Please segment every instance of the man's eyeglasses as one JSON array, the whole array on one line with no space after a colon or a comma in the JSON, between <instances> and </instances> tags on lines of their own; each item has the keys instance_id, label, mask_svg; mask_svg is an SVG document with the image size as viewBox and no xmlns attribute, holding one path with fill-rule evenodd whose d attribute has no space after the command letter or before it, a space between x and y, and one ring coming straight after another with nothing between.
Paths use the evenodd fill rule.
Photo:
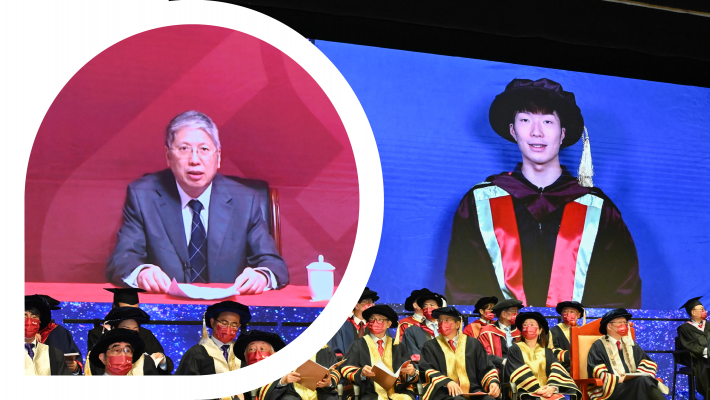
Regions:
<instances>
[{"instance_id":1,"label":"man's eyeglasses","mask_svg":"<svg viewBox=\"0 0 710 400\"><path fill-rule=\"evenodd\" d=\"M110 355L119 355L123 353L123 354L130 355L132 356L133 352L133 350L131 346L122 347L119 345L115 345L108 348L107 351Z\"/></svg>"},{"instance_id":2,"label":"man's eyeglasses","mask_svg":"<svg viewBox=\"0 0 710 400\"><path fill-rule=\"evenodd\" d=\"M170 150L174 151L178 157L183 158L187 158L192 157L195 151L199 157L208 157L215 153L216 150L211 148L207 146L201 146L194 148L191 146L181 146L177 147L171 147Z\"/></svg>"},{"instance_id":3,"label":"man's eyeglasses","mask_svg":"<svg viewBox=\"0 0 710 400\"><path fill-rule=\"evenodd\" d=\"M234 322L230 323L229 321L225 320L216 320L217 323L223 326L229 326L234 329L238 329L240 325L239 323Z\"/></svg>"},{"instance_id":4,"label":"man's eyeglasses","mask_svg":"<svg viewBox=\"0 0 710 400\"><path fill-rule=\"evenodd\" d=\"M367 321L372 322L384 322L382 323L389 321L389 319L379 319L372 317Z\"/></svg>"},{"instance_id":5,"label":"man's eyeglasses","mask_svg":"<svg viewBox=\"0 0 710 400\"><path fill-rule=\"evenodd\" d=\"M628 326L629 324L629 323L625 321L620 321L622 322L611 322L611 325L616 326L621 326L625 325Z\"/></svg>"}]
</instances>

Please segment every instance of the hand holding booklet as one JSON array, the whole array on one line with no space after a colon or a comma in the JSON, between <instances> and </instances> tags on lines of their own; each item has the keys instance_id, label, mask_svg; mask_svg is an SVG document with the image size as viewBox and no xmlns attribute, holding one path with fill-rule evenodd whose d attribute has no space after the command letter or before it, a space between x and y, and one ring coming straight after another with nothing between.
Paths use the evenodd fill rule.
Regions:
<instances>
[{"instance_id":1,"label":"hand holding booklet","mask_svg":"<svg viewBox=\"0 0 710 400\"><path fill-rule=\"evenodd\" d=\"M407 367L411 362L410 360L404 362L396 372L393 372L380 360L373 366L372 371L375 375L372 379L384 389L387 390L391 389L394 385L397 379L400 375L402 369Z\"/></svg>"},{"instance_id":2,"label":"hand holding booklet","mask_svg":"<svg viewBox=\"0 0 710 400\"><path fill-rule=\"evenodd\" d=\"M329 376L329 371L337 367L345 361L345 359L335 364L329 368L324 367L317 363L309 359L294 371L301 375L301 377L299 384L311 390L316 390L318 382Z\"/></svg>"}]
</instances>

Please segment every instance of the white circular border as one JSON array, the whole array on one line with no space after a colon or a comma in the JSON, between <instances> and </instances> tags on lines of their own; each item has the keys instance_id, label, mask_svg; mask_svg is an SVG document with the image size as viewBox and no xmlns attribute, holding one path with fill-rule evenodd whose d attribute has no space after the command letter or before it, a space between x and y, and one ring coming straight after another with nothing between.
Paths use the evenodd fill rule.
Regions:
<instances>
[{"instance_id":1,"label":"white circular border","mask_svg":"<svg viewBox=\"0 0 710 400\"><path fill-rule=\"evenodd\" d=\"M243 32L265 41L289 56L314 78L333 104L345 127L353 149L358 174L360 198L358 228L351 259L337 292L317 320L287 347L275 355L251 367L229 373L206 376L156 377L24 377L20 360L24 353L16 352L9 363L3 363L3 377L17 377L15 389L30 388L54 398L88 399L105 398L157 398L186 399L223 397L261 387L288 373L314 354L334 335L358 299L368 279L376 258L382 228L384 199L382 173L376 144L366 116L352 89L337 69L315 46L289 27L269 17L249 9L222 3L202 1L139 1L101 2L85 1L9 4L5 29L3 74L5 123L19 143L13 142L15 151L6 153L14 167L4 188L15 197L3 200L6 210L13 209L7 216L6 226L19 227L1 243L9 265L24 266L24 239L24 201L20 201L33 140L48 109L68 80L96 55L119 41L148 30L173 25L190 24L213 25ZM20 308L25 268L8 268L5 300L12 305L7 312L13 328L0 333L5 343L16 343L20 335Z\"/></svg>"}]
</instances>

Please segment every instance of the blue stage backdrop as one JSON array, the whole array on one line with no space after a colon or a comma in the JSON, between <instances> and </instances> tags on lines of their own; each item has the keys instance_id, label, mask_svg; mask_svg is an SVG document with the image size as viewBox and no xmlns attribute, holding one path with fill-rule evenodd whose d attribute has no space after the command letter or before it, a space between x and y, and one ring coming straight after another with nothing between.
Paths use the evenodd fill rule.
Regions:
<instances>
[{"instance_id":1,"label":"blue stage backdrop","mask_svg":"<svg viewBox=\"0 0 710 400\"><path fill-rule=\"evenodd\" d=\"M595 173L594 184L605 192L620 210L636 244L642 282L642 309L678 309L690 297L710 294L710 268L706 267L710 241L710 214L707 209L710 190L707 166L710 162L710 89L470 59L320 41L315 42L347 79L367 113L377 142L384 177L385 209L381 243L369 286L380 293L381 301L401 304L412 290L424 287L443 293L445 268L454 212L464 194L475 184L494 174L512 170L521 159L517 146L500 138L488 124L488 111L493 99L514 78L538 79L545 77L561 83L566 91L574 92L590 134ZM561 161L575 176L583 146L579 143L561 151Z\"/></svg>"}]
</instances>

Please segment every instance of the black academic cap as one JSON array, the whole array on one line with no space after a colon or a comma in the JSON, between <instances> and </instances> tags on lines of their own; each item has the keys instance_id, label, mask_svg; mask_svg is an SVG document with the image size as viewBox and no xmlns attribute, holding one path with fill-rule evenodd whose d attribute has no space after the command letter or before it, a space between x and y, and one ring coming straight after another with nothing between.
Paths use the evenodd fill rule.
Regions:
<instances>
[{"instance_id":1,"label":"black academic cap","mask_svg":"<svg viewBox=\"0 0 710 400\"><path fill-rule=\"evenodd\" d=\"M368 321L371 316L375 314L383 315L392 322L391 328L398 328L398 317L396 312L388 305L375 305L362 312L364 321Z\"/></svg>"},{"instance_id":2,"label":"black academic cap","mask_svg":"<svg viewBox=\"0 0 710 400\"><path fill-rule=\"evenodd\" d=\"M38 294L42 297L42 299L43 297L50 307L50 310L54 311L55 310L60 310L61 308L60 306L59 308L60 301L57 300L47 295Z\"/></svg>"},{"instance_id":3,"label":"black academic cap","mask_svg":"<svg viewBox=\"0 0 710 400\"><path fill-rule=\"evenodd\" d=\"M104 333L92 348L88 358L90 362L98 366L104 365L99 358L99 355L105 353L109 346L114 343L121 342L129 343L133 349L133 355L132 360L135 364L145 351L145 344L136 331L126 329L116 328Z\"/></svg>"},{"instance_id":4,"label":"black academic cap","mask_svg":"<svg viewBox=\"0 0 710 400\"><path fill-rule=\"evenodd\" d=\"M276 353L287 345L278 334L259 330L253 330L239 336L233 347L233 352L237 358L245 362L245 352L250 343L257 341L261 341L269 343L273 348Z\"/></svg>"},{"instance_id":5,"label":"black academic cap","mask_svg":"<svg viewBox=\"0 0 710 400\"><path fill-rule=\"evenodd\" d=\"M558 314L562 315L562 310L567 307L570 307L575 309L580 312L581 316L584 316L585 310L584 306L579 302L575 301L564 301L557 304L555 309Z\"/></svg>"},{"instance_id":6,"label":"black academic cap","mask_svg":"<svg viewBox=\"0 0 710 400\"><path fill-rule=\"evenodd\" d=\"M426 288L422 288L422 289L412 291L409 297L405 300L404 307L406 311L408 311L413 312L414 310L413 304L414 304L419 296L425 293L430 292L430 290Z\"/></svg>"},{"instance_id":7,"label":"black academic cap","mask_svg":"<svg viewBox=\"0 0 710 400\"><path fill-rule=\"evenodd\" d=\"M139 300L138 293L146 292L145 290L138 288L104 288L104 290L114 293L113 302L116 306L120 303L130 304L132 305L139 304Z\"/></svg>"},{"instance_id":8,"label":"black academic cap","mask_svg":"<svg viewBox=\"0 0 710 400\"><path fill-rule=\"evenodd\" d=\"M25 309L32 307L37 309L40 313L40 321L39 330L44 329L50 323L51 317L51 308L45 298L40 295L33 295L25 296Z\"/></svg>"},{"instance_id":9,"label":"black academic cap","mask_svg":"<svg viewBox=\"0 0 710 400\"><path fill-rule=\"evenodd\" d=\"M605 313L601 318L599 330L601 334L606 335L607 333L607 326L613 319L624 317L628 322L632 318L632 314L629 313L626 309L622 308L618 308Z\"/></svg>"},{"instance_id":10,"label":"black academic cap","mask_svg":"<svg viewBox=\"0 0 710 400\"><path fill-rule=\"evenodd\" d=\"M443 297L439 294L431 292L427 292L429 293L424 293L419 296L416 301L417 305L421 308L424 308L423 305L427 300L435 300L437 304L438 308L443 306L445 301Z\"/></svg>"},{"instance_id":11,"label":"black academic cap","mask_svg":"<svg viewBox=\"0 0 710 400\"><path fill-rule=\"evenodd\" d=\"M379 299L379 295L378 297L377 292L370 290L369 287L366 287L363 292L358 301L358 303L366 299L370 299L374 302L378 301Z\"/></svg>"},{"instance_id":12,"label":"black academic cap","mask_svg":"<svg viewBox=\"0 0 710 400\"><path fill-rule=\"evenodd\" d=\"M249 309L249 307L240 303L232 301L221 301L223 302L215 303L207 308L204 316L206 324L210 327L209 322L210 318L215 318L222 312L231 312L240 315L240 325L246 325L251 319L251 315Z\"/></svg>"},{"instance_id":13,"label":"black academic cap","mask_svg":"<svg viewBox=\"0 0 710 400\"><path fill-rule=\"evenodd\" d=\"M699 300L699 299L704 296L698 296L700 297L696 297L689 300L678 309L685 309L689 316L690 315L691 315L692 310L697 306L702 304Z\"/></svg>"},{"instance_id":14,"label":"black academic cap","mask_svg":"<svg viewBox=\"0 0 710 400\"><path fill-rule=\"evenodd\" d=\"M113 327L119 324L121 321L130 319L135 320L138 324L142 324L146 323L150 321L150 316L146 312L139 308L135 307L116 307L111 309L107 315L106 314L105 320Z\"/></svg>"},{"instance_id":15,"label":"black academic cap","mask_svg":"<svg viewBox=\"0 0 710 400\"><path fill-rule=\"evenodd\" d=\"M524 307L522 301L515 299L507 299L499 302L493 307L493 311L495 315L499 317L502 311L514 307L519 309Z\"/></svg>"},{"instance_id":16,"label":"black academic cap","mask_svg":"<svg viewBox=\"0 0 710 400\"><path fill-rule=\"evenodd\" d=\"M462 315L455 307L451 306L447 306L445 307L441 307L437 309L436 309L432 312L432 316L438 320L439 316L445 315L453 317L458 320L461 321L462 319Z\"/></svg>"},{"instance_id":17,"label":"black academic cap","mask_svg":"<svg viewBox=\"0 0 710 400\"><path fill-rule=\"evenodd\" d=\"M537 322L539 327L544 330L549 335L549 324L547 320L541 313L537 312L522 312L517 315L515 322L516 328L522 332L524 322L529 319L533 319Z\"/></svg>"},{"instance_id":18,"label":"black academic cap","mask_svg":"<svg viewBox=\"0 0 710 400\"><path fill-rule=\"evenodd\" d=\"M475 307L475 311L479 311L485 308L488 304L492 304L496 305L498 302L498 298L494 296L489 296L491 297L483 297L476 302Z\"/></svg>"}]
</instances>

